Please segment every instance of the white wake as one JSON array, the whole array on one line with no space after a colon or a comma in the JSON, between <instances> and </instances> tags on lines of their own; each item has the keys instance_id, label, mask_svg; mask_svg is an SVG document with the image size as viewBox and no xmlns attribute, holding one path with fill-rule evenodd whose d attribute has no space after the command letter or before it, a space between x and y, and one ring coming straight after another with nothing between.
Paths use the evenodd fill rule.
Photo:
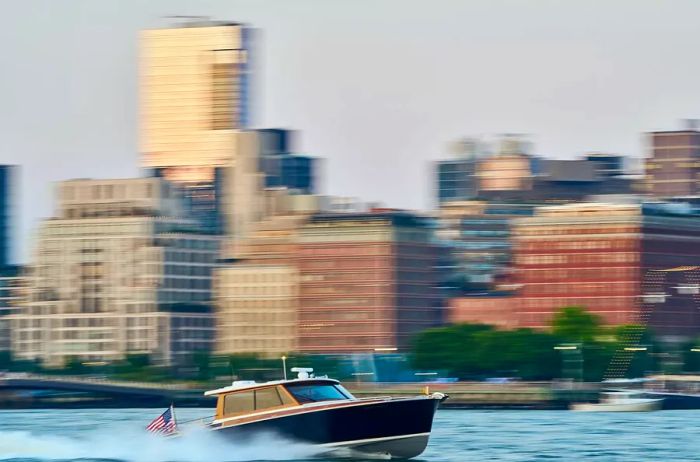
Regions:
<instances>
[{"instance_id":1,"label":"white wake","mask_svg":"<svg viewBox=\"0 0 700 462\"><path fill-rule=\"evenodd\" d=\"M105 459L132 462L225 462L308 459L318 454L318 449L311 445L286 441L270 435L261 435L243 443L235 443L214 432L204 429L191 429L178 438L167 438L131 428L112 428L98 429L77 437L72 437L20 431L8 431L0 432L0 461L12 459L58 460L91 459Z\"/></svg>"}]
</instances>

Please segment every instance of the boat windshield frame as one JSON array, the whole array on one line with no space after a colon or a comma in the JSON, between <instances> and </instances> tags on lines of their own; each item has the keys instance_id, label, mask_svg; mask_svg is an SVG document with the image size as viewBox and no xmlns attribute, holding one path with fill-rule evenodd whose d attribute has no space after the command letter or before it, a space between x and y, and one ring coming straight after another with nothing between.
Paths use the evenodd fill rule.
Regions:
<instances>
[{"instance_id":1,"label":"boat windshield frame","mask_svg":"<svg viewBox=\"0 0 700 462\"><path fill-rule=\"evenodd\" d=\"M355 399L353 395L337 382L322 381L300 382L296 383L292 382L283 384L286 390L300 405L313 403L335 401L343 401Z\"/></svg>"}]
</instances>

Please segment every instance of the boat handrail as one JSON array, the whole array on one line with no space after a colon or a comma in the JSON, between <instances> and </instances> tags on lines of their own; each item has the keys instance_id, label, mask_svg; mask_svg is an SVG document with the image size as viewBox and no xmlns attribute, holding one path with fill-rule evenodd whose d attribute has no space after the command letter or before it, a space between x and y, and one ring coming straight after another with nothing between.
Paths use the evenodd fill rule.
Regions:
<instances>
[{"instance_id":1,"label":"boat handrail","mask_svg":"<svg viewBox=\"0 0 700 462\"><path fill-rule=\"evenodd\" d=\"M351 401L359 401L363 402L368 401L372 401L385 400L383 401L405 398L409 398L408 396L404 397L398 397L389 395L385 395L383 396L375 396L369 397L355 398ZM413 399L414 396L409 397Z\"/></svg>"},{"instance_id":2,"label":"boat handrail","mask_svg":"<svg viewBox=\"0 0 700 462\"><path fill-rule=\"evenodd\" d=\"M178 425L194 423L195 422L200 422L204 425L210 425L216 418L216 416L204 416L206 417L195 418L177 422Z\"/></svg>"}]
</instances>

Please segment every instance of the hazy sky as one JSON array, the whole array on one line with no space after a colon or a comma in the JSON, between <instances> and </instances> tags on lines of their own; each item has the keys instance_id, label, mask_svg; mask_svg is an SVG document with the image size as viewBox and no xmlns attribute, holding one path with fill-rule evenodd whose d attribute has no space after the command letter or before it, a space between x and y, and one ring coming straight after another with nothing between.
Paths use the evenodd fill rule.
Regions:
<instances>
[{"instance_id":1,"label":"hazy sky","mask_svg":"<svg viewBox=\"0 0 700 462\"><path fill-rule=\"evenodd\" d=\"M297 150L326 158L323 192L381 201L393 207L427 208L432 205L430 160L446 157L447 142L466 135L494 136L503 132L531 133L536 153L565 159L592 150L643 156L642 131L677 128L679 119L700 117L699 75L700 0L567 0L555 1L457 0L453 1L311 0L185 1L25 0L2 2L4 20L0 32L2 67L0 74L0 163L21 164L20 248L16 253L21 260L28 258L29 241L39 219L52 214L52 181L81 177L125 177L138 175L137 120L137 61L139 29L170 25L166 15L202 15L248 23L261 30L257 53L261 64L255 113L256 126L281 126L302 130Z\"/></svg>"}]
</instances>

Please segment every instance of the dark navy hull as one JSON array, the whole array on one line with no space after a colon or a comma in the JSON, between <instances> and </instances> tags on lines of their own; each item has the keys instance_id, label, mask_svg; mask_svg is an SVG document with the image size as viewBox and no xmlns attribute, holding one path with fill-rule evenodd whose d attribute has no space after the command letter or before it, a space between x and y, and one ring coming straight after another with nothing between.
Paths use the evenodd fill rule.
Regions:
<instances>
[{"instance_id":1,"label":"dark navy hull","mask_svg":"<svg viewBox=\"0 0 700 462\"><path fill-rule=\"evenodd\" d=\"M692 409L700 409L700 395L675 393L653 392L646 391L643 396L658 399L663 398L662 409L667 410Z\"/></svg>"},{"instance_id":2,"label":"dark navy hull","mask_svg":"<svg viewBox=\"0 0 700 462\"><path fill-rule=\"evenodd\" d=\"M251 422L219 427L217 431L235 440L245 439L256 433L270 433L293 440L319 445L329 449L346 448L364 453L385 454L397 458L410 458L419 455L426 447L435 412L441 400L436 398L419 397L410 399L400 399L347 403L343 405L317 409L300 409L295 413L263 419Z\"/></svg>"}]
</instances>

